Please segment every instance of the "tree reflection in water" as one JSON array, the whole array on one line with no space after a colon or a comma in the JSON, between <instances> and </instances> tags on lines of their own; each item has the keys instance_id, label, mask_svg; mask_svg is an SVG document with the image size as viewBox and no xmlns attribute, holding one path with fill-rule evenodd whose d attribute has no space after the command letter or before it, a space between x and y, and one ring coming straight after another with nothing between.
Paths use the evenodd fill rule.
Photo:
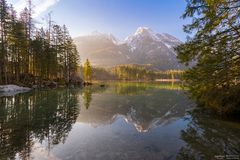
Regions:
<instances>
[{"instance_id":1,"label":"tree reflection in water","mask_svg":"<svg viewBox=\"0 0 240 160\"><path fill-rule=\"evenodd\" d=\"M92 89L88 87L83 90L83 95L84 105L86 109L88 109L90 105L92 98Z\"/></svg>"},{"instance_id":2,"label":"tree reflection in water","mask_svg":"<svg viewBox=\"0 0 240 160\"><path fill-rule=\"evenodd\" d=\"M240 141L239 137L240 133L240 126L238 123L230 122L213 118L209 113L205 113L205 111L199 110L195 110L190 113L191 117L189 119L189 123L186 129L182 130L181 137L186 143L186 146L181 148L178 155L177 159L181 160L184 159L194 160L203 159L216 159L215 156L237 155L238 157L240 154Z\"/></svg>"},{"instance_id":3,"label":"tree reflection in water","mask_svg":"<svg viewBox=\"0 0 240 160\"><path fill-rule=\"evenodd\" d=\"M136 157L145 157L147 159L159 159L159 157L169 157L175 159L178 153L177 159L214 159L214 155L235 154L239 154L240 139L239 141L240 129L239 124L232 123L216 119L209 115L198 111L192 111L186 117L186 110L192 109L192 104L181 89L182 86L161 84L144 84L118 83L107 87L93 86L86 87L82 89L62 89L32 92L21 94L11 97L4 97L0 98L0 159L30 159L35 156L38 157L38 151L46 148L49 153L60 158L65 159L68 157L80 157L85 155L85 159L91 159L92 156L107 155L103 159L108 159L109 155L113 155L110 159L118 159L113 157L115 153L125 154L125 159L132 154L131 149L135 152ZM76 121L80 122L69 134L73 126ZM107 150L103 147L97 148L100 145L110 148ZM93 124L94 128L84 124ZM46 159L51 159L49 155ZM137 141L140 143L131 143ZM33 149L37 149L36 153Z\"/></svg>"},{"instance_id":4,"label":"tree reflection in water","mask_svg":"<svg viewBox=\"0 0 240 160\"><path fill-rule=\"evenodd\" d=\"M114 85L114 92L120 95L124 95L133 96L143 94L148 90L160 89L173 90L180 90L184 89L180 83L176 83L172 82L171 84L167 83L145 83L127 82L119 82Z\"/></svg>"},{"instance_id":5,"label":"tree reflection in water","mask_svg":"<svg viewBox=\"0 0 240 160\"><path fill-rule=\"evenodd\" d=\"M27 159L30 155L31 149L34 144L34 140L38 139L40 143L47 139L49 145L57 144L61 142L64 142L68 134L76 120L79 114L80 107L78 105L79 95L77 90L61 89L63 90L57 90L33 92L23 94L19 94L15 96L11 97L4 97L0 98L0 157L3 159L14 159L17 153L23 159Z\"/></svg>"},{"instance_id":6,"label":"tree reflection in water","mask_svg":"<svg viewBox=\"0 0 240 160\"><path fill-rule=\"evenodd\" d=\"M92 94L95 93L103 93L108 88L107 86L103 87L97 86L99 85L95 85L93 86L88 86L83 88L82 91L83 102L86 109L88 110L90 106L92 99Z\"/></svg>"}]
</instances>

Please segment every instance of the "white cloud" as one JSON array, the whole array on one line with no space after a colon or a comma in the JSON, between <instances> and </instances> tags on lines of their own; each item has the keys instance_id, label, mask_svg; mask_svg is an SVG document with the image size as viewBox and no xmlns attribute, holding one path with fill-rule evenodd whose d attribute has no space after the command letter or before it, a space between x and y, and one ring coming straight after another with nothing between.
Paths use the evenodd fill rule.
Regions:
<instances>
[{"instance_id":1,"label":"white cloud","mask_svg":"<svg viewBox=\"0 0 240 160\"><path fill-rule=\"evenodd\" d=\"M35 18L40 15L40 14L44 12L50 7L54 5L60 1L61 0L32 0L32 2L34 9L33 17ZM27 6L27 0L8 0L8 2L14 6L15 10L19 13Z\"/></svg>"}]
</instances>

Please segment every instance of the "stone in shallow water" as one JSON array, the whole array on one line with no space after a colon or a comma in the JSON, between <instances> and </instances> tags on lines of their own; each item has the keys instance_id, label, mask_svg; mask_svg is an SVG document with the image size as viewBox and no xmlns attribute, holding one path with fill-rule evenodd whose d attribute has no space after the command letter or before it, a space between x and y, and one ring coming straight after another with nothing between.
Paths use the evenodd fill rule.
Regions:
<instances>
[{"instance_id":1,"label":"stone in shallow water","mask_svg":"<svg viewBox=\"0 0 240 160\"><path fill-rule=\"evenodd\" d=\"M15 85L4 85L0 86L0 92L8 92L21 91L32 90L30 88L26 87L22 87Z\"/></svg>"},{"instance_id":2,"label":"stone in shallow water","mask_svg":"<svg viewBox=\"0 0 240 160\"><path fill-rule=\"evenodd\" d=\"M31 88L26 87L22 87L15 85L1 85L0 88L0 96L12 96L18 94L18 93L27 92L31 90Z\"/></svg>"}]
</instances>

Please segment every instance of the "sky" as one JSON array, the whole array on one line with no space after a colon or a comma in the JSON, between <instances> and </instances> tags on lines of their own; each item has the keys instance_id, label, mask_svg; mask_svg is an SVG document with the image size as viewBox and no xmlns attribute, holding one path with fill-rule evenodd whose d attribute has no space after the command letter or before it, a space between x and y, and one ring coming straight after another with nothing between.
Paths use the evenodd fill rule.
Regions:
<instances>
[{"instance_id":1,"label":"sky","mask_svg":"<svg viewBox=\"0 0 240 160\"><path fill-rule=\"evenodd\" d=\"M178 38L184 42L186 38L186 35L183 31L183 25L188 23L188 20L184 20L180 18L184 11L186 4L185 0L33 0L34 8L34 19L40 23L45 23L46 16L50 11L52 14L52 18L54 22L61 25L65 24L69 29L71 36L74 37L91 34L92 32L97 31L103 33L110 33L117 37L120 40L124 40L128 36L134 33L138 27L149 27L154 31L160 33L168 33ZM14 7L19 13L26 5L26 0L6 0L13 5Z\"/></svg>"}]
</instances>

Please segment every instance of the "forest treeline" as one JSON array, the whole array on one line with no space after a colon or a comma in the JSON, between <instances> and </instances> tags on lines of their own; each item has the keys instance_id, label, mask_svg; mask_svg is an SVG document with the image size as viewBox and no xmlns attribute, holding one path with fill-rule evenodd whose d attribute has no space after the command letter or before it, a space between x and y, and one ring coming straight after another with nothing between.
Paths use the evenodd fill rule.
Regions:
<instances>
[{"instance_id":1,"label":"forest treeline","mask_svg":"<svg viewBox=\"0 0 240 160\"><path fill-rule=\"evenodd\" d=\"M128 65L120 65L115 67L104 69L106 68L101 68L93 67L92 70L92 80L115 80L138 81L153 81L157 79L169 79L173 80L180 79L184 72L183 70L170 70L162 71L152 70L147 68L143 65L130 64Z\"/></svg>"},{"instance_id":2,"label":"forest treeline","mask_svg":"<svg viewBox=\"0 0 240 160\"><path fill-rule=\"evenodd\" d=\"M186 10L182 18L192 19L192 23L184 26L184 31L190 35L186 43L179 46L176 49L178 53L178 59L186 65L192 62L196 62L196 65L192 67L184 73L183 78L186 83L191 95L199 104L213 109L222 115L231 114L240 114L240 36L240 0L188 0Z\"/></svg>"},{"instance_id":3,"label":"forest treeline","mask_svg":"<svg viewBox=\"0 0 240 160\"><path fill-rule=\"evenodd\" d=\"M53 81L60 82L65 84L80 80L77 74L77 67L79 60L79 55L67 28L65 25L61 26L54 23L51 19L51 15L49 14L46 26L37 28L34 23L32 16L34 12L32 5L31 0L28 0L28 5L18 16L12 5L7 3L6 0L0 0L0 84L10 84L10 83L26 85L30 86L43 83L45 81Z\"/></svg>"}]
</instances>

